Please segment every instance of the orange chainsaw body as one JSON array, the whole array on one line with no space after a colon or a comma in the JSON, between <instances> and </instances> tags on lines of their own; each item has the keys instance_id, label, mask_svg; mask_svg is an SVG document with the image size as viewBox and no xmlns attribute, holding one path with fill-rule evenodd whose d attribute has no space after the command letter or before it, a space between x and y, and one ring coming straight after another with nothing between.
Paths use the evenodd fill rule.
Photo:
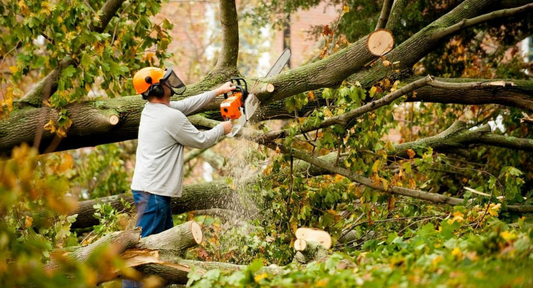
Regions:
<instances>
[{"instance_id":1,"label":"orange chainsaw body","mask_svg":"<svg viewBox=\"0 0 533 288\"><path fill-rule=\"evenodd\" d=\"M234 93L229 97L222 102L220 106L222 116L225 120L232 119L232 120L240 118L242 114L240 108L243 107L242 92L239 91Z\"/></svg>"}]
</instances>

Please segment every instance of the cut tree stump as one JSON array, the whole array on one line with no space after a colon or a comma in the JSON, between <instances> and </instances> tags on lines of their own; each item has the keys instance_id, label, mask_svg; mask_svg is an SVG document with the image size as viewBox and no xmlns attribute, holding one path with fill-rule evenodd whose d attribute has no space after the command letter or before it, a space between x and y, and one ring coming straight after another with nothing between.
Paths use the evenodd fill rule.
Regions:
<instances>
[{"instance_id":1,"label":"cut tree stump","mask_svg":"<svg viewBox=\"0 0 533 288\"><path fill-rule=\"evenodd\" d=\"M294 249L297 251L294 257L293 262L297 262L302 264L306 264L312 261L319 261L326 258L328 255L328 250L332 244L332 240L330 235L325 231L319 229L313 228L298 228L295 233L297 238L294 243Z\"/></svg>"},{"instance_id":2,"label":"cut tree stump","mask_svg":"<svg viewBox=\"0 0 533 288\"><path fill-rule=\"evenodd\" d=\"M306 264L312 261L319 261L324 259L328 256L328 252L326 248L321 244L317 242L313 241L307 241L302 239L298 239L298 247L296 244L294 247L297 251L294 257L294 261L302 264ZM302 245L303 242L306 245Z\"/></svg>"},{"instance_id":3,"label":"cut tree stump","mask_svg":"<svg viewBox=\"0 0 533 288\"><path fill-rule=\"evenodd\" d=\"M327 249L331 248L332 242L331 236L326 231L314 228L306 228L302 227L304 228L298 228L296 231L296 238L305 240L307 242L312 241L317 242L324 246Z\"/></svg>"},{"instance_id":4,"label":"cut tree stump","mask_svg":"<svg viewBox=\"0 0 533 288\"><path fill-rule=\"evenodd\" d=\"M391 32L385 29L378 29L370 34L367 39L367 48L370 53L375 56L382 56L389 52L393 49L394 45L394 40L393 36Z\"/></svg>"}]
</instances>

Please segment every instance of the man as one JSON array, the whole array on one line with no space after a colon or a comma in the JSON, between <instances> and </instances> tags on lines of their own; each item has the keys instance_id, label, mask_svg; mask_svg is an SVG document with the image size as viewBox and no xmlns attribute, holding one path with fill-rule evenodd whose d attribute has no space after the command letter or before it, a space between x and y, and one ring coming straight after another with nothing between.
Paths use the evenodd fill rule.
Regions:
<instances>
[{"instance_id":1,"label":"man","mask_svg":"<svg viewBox=\"0 0 533 288\"><path fill-rule=\"evenodd\" d=\"M186 116L193 113L214 100L217 95L226 93L235 89L231 82L227 82L218 88L180 101L170 101L170 97L177 92L173 89L179 89L185 86L171 69L165 70L153 67L148 67L140 70L133 76L133 83L136 90L147 101L141 115L138 137L138 143L135 169L131 186L138 217L136 226L141 227L141 237L162 232L173 227L172 215L170 202L172 197L180 197L182 193L184 147L201 148L207 148L215 144L219 138L231 131L232 125L230 121L223 122L212 129L207 131L199 131L189 121ZM130 281L123 281L123 287L140 287L138 283Z\"/></svg>"}]
</instances>

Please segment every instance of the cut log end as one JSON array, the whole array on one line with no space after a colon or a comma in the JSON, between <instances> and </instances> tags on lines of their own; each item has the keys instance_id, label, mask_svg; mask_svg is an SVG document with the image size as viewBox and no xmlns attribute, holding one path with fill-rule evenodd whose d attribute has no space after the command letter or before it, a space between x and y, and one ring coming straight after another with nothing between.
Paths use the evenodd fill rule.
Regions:
<instances>
[{"instance_id":1,"label":"cut log end","mask_svg":"<svg viewBox=\"0 0 533 288\"><path fill-rule=\"evenodd\" d=\"M196 243L199 244L202 242L203 238L203 236L201 228L196 222L191 222L191 226L190 229L193 235L193 237Z\"/></svg>"},{"instance_id":2,"label":"cut log end","mask_svg":"<svg viewBox=\"0 0 533 288\"><path fill-rule=\"evenodd\" d=\"M330 248L332 244L332 240L330 234L325 231L319 229L311 228L298 228L296 232L296 238L298 239L302 239L308 242L311 241L317 242L324 246L327 250L328 249Z\"/></svg>"},{"instance_id":3,"label":"cut log end","mask_svg":"<svg viewBox=\"0 0 533 288\"><path fill-rule=\"evenodd\" d=\"M114 126L115 125L119 123L119 117L116 115L111 115L110 117L109 115L108 121L110 124Z\"/></svg>"},{"instance_id":4,"label":"cut log end","mask_svg":"<svg viewBox=\"0 0 533 288\"><path fill-rule=\"evenodd\" d=\"M270 93L274 92L275 88L275 86L271 83L269 83L268 85L267 83L266 90Z\"/></svg>"},{"instance_id":5,"label":"cut log end","mask_svg":"<svg viewBox=\"0 0 533 288\"><path fill-rule=\"evenodd\" d=\"M303 239L296 239L294 243L294 249L297 251L303 251L305 250L307 246L307 242Z\"/></svg>"},{"instance_id":6,"label":"cut log end","mask_svg":"<svg viewBox=\"0 0 533 288\"><path fill-rule=\"evenodd\" d=\"M393 36L391 32L385 29L380 29L373 32L368 36L367 41L367 48L370 53L375 56L382 56L389 52L393 49L394 45L394 40Z\"/></svg>"}]
</instances>

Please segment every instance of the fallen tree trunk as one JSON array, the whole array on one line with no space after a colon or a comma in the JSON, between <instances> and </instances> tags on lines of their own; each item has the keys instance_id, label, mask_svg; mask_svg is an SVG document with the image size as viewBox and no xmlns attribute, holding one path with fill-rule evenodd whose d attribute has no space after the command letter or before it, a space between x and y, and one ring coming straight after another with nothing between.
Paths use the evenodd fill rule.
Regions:
<instances>
[{"instance_id":1,"label":"fallen tree trunk","mask_svg":"<svg viewBox=\"0 0 533 288\"><path fill-rule=\"evenodd\" d=\"M180 264L177 259L189 248L200 244L202 240L202 232L200 227L196 222L189 221L158 234L156 234L140 239L140 229L128 230L119 232L115 232L105 236L97 241L86 246L79 247L69 252L57 251L52 253L52 260L45 265L46 270L51 271L58 270L61 266L87 262L89 259L103 255L107 257L119 257L124 260L124 267L129 268L150 264L156 264L167 267L173 271L183 271L185 277L190 270L189 266ZM124 271L120 271L109 267L98 267L98 283L109 281L118 277L122 276ZM140 275L129 272L127 277L136 280L140 280ZM105 252L109 253L101 254Z\"/></svg>"},{"instance_id":2,"label":"fallen tree trunk","mask_svg":"<svg viewBox=\"0 0 533 288\"><path fill-rule=\"evenodd\" d=\"M46 264L46 270L53 271L58 269L63 265L70 265L74 263L82 263L87 261L92 257L99 257L103 251L108 251L112 254L106 253L106 257L120 257L124 262L123 270L109 269L112 267L97 267L98 283L110 281L119 277L140 281L146 276L155 275L167 284L186 284L188 280L187 276L193 266L197 267L196 272L202 274L207 270L217 269L229 271L237 271L245 268L247 266L225 263L188 260L180 258L188 248L193 247L201 243L203 238L200 226L195 221L189 221L158 234L151 235L141 239L139 229L118 232L112 233L87 246L79 247L69 252L57 251L53 253L53 260ZM284 268L276 267L264 267L259 271L273 274L277 274L282 272Z\"/></svg>"},{"instance_id":3,"label":"fallen tree trunk","mask_svg":"<svg viewBox=\"0 0 533 288\"><path fill-rule=\"evenodd\" d=\"M178 198L172 198L171 202L173 214L178 214L190 211L201 210L216 208L235 210L239 210L240 205L237 193L223 181L215 181L206 183L187 185L183 187L182 197ZM105 203L120 211L124 210L126 202L133 206L133 199L131 194L121 194L92 200L88 200L80 202L77 210L71 212L70 215L78 214L76 222L72 223L71 228L84 228L99 224L99 220L93 216L96 211L94 205L100 203Z\"/></svg>"}]
</instances>

